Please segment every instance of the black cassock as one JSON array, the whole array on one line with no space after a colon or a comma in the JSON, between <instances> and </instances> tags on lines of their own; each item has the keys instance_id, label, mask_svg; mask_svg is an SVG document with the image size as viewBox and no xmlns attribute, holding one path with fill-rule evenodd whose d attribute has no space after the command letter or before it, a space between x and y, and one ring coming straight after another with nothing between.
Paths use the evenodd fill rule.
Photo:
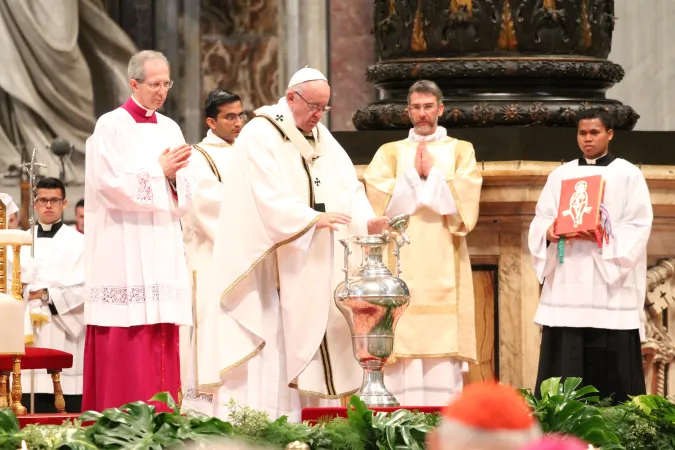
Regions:
<instances>
[{"instance_id":1,"label":"black cassock","mask_svg":"<svg viewBox=\"0 0 675 450\"><path fill-rule=\"evenodd\" d=\"M641 344L638 330L616 330L589 328L555 327L543 326L539 366L535 394L540 395L539 387L545 379L555 377L581 377L583 385L592 385L600 391L599 397L603 399L611 396L614 404L622 403L627 400L629 395L633 396L647 393L642 366Z\"/></svg>"}]
</instances>

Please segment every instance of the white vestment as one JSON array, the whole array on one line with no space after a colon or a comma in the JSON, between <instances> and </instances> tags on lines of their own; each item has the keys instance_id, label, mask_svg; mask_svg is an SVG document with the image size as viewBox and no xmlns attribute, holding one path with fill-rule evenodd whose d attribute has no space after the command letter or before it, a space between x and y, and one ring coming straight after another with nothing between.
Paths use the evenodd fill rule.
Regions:
<instances>
[{"instance_id":1,"label":"white vestment","mask_svg":"<svg viewBox=\"0 0 675 450\"><path fill-rule=\"evenodd\" d=\"M100 117L93 134L87 141L85 195L85 221L87 225L85 254L87 298L85 305L85 324L107 327L126 327L164 323L192 325L190 286L185 261L179 217L189 208L195 187L187 169L180 169L176 175L176 188L174 193L157 160L164 149L179 147L186 142L176 122L156 112L157 123L140 123L124 108L120 107Z\"/></svg>"},{"instance_id":2,"label":"white vestment","mask_svg":"<svg viewBox=\"0 0 675 450\"><path fill-rule=\"evenodd\" d=\"M385 385L402 405L415 406L445 406L451 397L462 390L463 384L462 372L468 372L468 363L451 357L435 357L433 358L399 358L385 367ZM394 188L391 199L385 213L389 218L402 214L412 215L425 206L440 215L458 214L454 198L446 181L445 172L432 168L426 180L421 179L416 170L412 168L398 179ZM443 127L437 127L436 132L428 136L422 136L410 130L408 139L412 142L438 142L447 137L447 130Z\"/></svg>"},{"instance_id":3,"label":"white vestment","mask_svg":"<svg viewBox=\"0 0 675 450\"><path fill-rule=\"evenodd\" d=\"M84 280L84 235L63 224L52 237L35 237L34 259L31 259L31 246L21 247L21 278L24 285L24 296L30 316L37 325L33 330L34 346L64 351L73 355L73 367L62 370L61 377L61 386L65 395L82 395L83 383L83 357L85 336L84 329L84 303L85 299ZM53 382L50 375L44 370L37 370L35 374L35 393L54 394ZM28 300L30 292L48 289L49 303L40 299ZM30 370L24 370L22 374L22 384L24 393L30 393ZM50 301L58 314L53 315L49 305ZM46 230L51 227L39 225Z\"/></svg>"},{"instance_id":4,"label":"white vestment","mask_svg":"<svg viewBox=\"0 0 675 450\"><path fill-rule=\"evenodd\" d=\"M532 255L536 273L543 286L539 305L535 318L537 324L552 327L583 327L619 330L639 329L643 338L644 334L641 312L644 306L646 285L647 255L646 248L650 233L653 216L649 192L644 176L637 167L618 157L607 166L595 165L579 166L578 160L571 161L555 169L549 176L537 204L535 218L531 225L529 235L529 248ZM609 214L613 236L599 249L597 243L575 239L565 239L563 263L559 262L557 243L551 242L547 247L546 232L558 214L562 180L601 174L605 182L603 202Z\"/></svg>"},{"instance_id":5,"label":"white vestment","mask_svg":"<svg viewBox=\"0 0 675 450\"><path fill-rule=\"evenodd\" d=\"M212 301L217 309L219 298L210 286L214 275L211 270L212 266L214 237L217 225L222 197L222 184L219 178L229 164L234 152L233 146L220 138L209 129L204 140L194 147L190 163L190 170L197 186L190 210L181 220L187 263L192 282L194 326L182 326L180 333L181 383L183 394L183 406L212 416L216 413L211 395L198 392L196 388L196 352L198 351L195 330L206 320L218 320L218 317L206 316L207 304Z\"/></svg>"},{"instance_id":6,"label":"white vestment","mask_svg":"<svg viewBox=\"0 0 675 450\"><path fill-rule=\"evenodd\" d=\"M343 278L343 253L337 239L367 234L367 220L375 216L349 157L323 125L315 127L309 140L301 135L283 98L278 104L258 109L256 118L244 127L235 145L236 154L224 178L224 192L214 249L214 267L218 274L214 288L220 302L217 310L207 312L207 316L224 315L220 321L208 321L199 330L198 376L200 388L215 390L220 418L227 414L226 404L230 398L276 417L286 415L293 421L300 420L300 409L305 406L339 405L336 399L359 390L363 372L354 357L349 326L333 301L333 290ZM320 214L317 210L349 214L353 221L338 232L315 228Z\"/></svg>"}]
</instances>

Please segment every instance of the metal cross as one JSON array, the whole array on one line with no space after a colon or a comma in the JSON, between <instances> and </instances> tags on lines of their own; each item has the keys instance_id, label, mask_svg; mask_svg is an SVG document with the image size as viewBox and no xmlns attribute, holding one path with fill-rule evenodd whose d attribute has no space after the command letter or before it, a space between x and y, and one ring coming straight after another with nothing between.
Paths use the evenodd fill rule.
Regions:
<instances>
[{"instance_id":1,"label":"metal cross","mask_svg":"<svg viewBox=\"0 0 675 450\"><path fill-rule=\"evenodd\" d=\"M36 168L46 168L46 165L38 162L35 160L36 156L36 149L34 149L31 158L29 162L24 163L20 164L20 167L25 170L28 175L29 179L29 190L31 197L31 203L35 199L36 195L35 188L35 181L37 174ZM34 209L29 205L27 206L31 209L31 213L29 217L29 223L32 231L35 222L34 213ZM34 253L34 241L31 249L32 257ZM33 234L33 241L34 239L34 232Z\"/></svg>"},{"instance_id":2,"label":"metal cross","mask_svg":"<svg viewBox=\"0 0 675 450\"><path fill-rule=\"evenodd\" d=\"M21 168L25 169L29 177L30 183L31 194L35 197L34 189L36 176L37 174L35 169L36 167L41 168L46 168L46 165L38 162L35 160L36 154L36 149L34 149L30 161L25 163L20 164Z\"/></svg>"}]
</instances>

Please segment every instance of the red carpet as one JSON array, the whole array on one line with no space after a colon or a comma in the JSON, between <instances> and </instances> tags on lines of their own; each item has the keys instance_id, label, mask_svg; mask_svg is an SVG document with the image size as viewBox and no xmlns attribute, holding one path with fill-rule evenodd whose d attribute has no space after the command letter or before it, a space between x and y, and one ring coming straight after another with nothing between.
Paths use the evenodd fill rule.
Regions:
<instances>
[{"instance_id":1,"label":"red carpet","mask_svg":"<svg viewBox=\"0 0 675 450\"><path fill-rule=\"evenodd\" d=\"M32 424L55 425L61 425L64 421L77 419L81 414L62 413L62 414L55 413L53 414L29 414L18 417L21 429L27 425ZM347 416L345 407L327 407L325 408L304 408L301 415L302 421L307 421L315 423L321 419L341 417L346 418ZM404 409L426 413L440 413L443 407L421 407L410 406L404 407L370 408L375 412L393 412L400 409Z\"/></svg>"},{"instance_id":2,"label":"red carpet","mask_svg":"<svg viewBox=\"0 0 675 450\"><path fill-rule=\"evenodd\" d=\"M307 421L315 423L320 419L341 417L346 418L347 416L345 407L326 407L324 408L303 408L301 417L303 422ZM371 408L370 409L377 412L393 412L400 409L404 409L412 411L417 411L423 413L440 413L442 408L439 406L421 407L411 406L403 406L401 407Z\"/></svg>"},{"instance_id":3,"label":"red carpet","mask_svg":"<svg viewBox=\"0 0 675 450\"><path fill-rule=\"evenodd\" d=\"M67 413L55 413L51 414L28 414L23 416L19 416L18 419L21 429L30 424L55 425L61 425L64 421L77 419L81 415L78 413L73 414Z\"/></svg>"}]
</instances>

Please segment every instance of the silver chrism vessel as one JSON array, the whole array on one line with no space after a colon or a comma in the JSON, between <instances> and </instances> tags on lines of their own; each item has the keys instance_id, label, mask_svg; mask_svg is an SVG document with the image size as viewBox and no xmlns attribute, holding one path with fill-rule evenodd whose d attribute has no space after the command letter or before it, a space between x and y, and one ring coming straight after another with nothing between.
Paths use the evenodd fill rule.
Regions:
<instances>
[{"instance_id":1,"label":"silver chrism vessel","mask_svg":"<svg viewBox=\"0 0 675 450\"><path fill-rule=\"evenodd\" d=\"M404 232L409 222L409 215L400 215L391 220L388 225L397 233L384 232L380 235L356 236L339 242L345 247L345 258L344 265L345 279L336 289L334 294L336 303L348 322L351 330L354 354L364 371L363 383L358 394L367 405L378 407L399 406L397 400L384 386L383 368L393 353L395 328L400 317L409 304L410 294L407 284L398 277L401 273L399 255L401 246L410 242ZM354 243L362 249L362 263L349 277L349 256ZM388 251L390 241L395 244L396 276L392 274L383 261L383 255Z\"/></svg>"}]
</instances>

